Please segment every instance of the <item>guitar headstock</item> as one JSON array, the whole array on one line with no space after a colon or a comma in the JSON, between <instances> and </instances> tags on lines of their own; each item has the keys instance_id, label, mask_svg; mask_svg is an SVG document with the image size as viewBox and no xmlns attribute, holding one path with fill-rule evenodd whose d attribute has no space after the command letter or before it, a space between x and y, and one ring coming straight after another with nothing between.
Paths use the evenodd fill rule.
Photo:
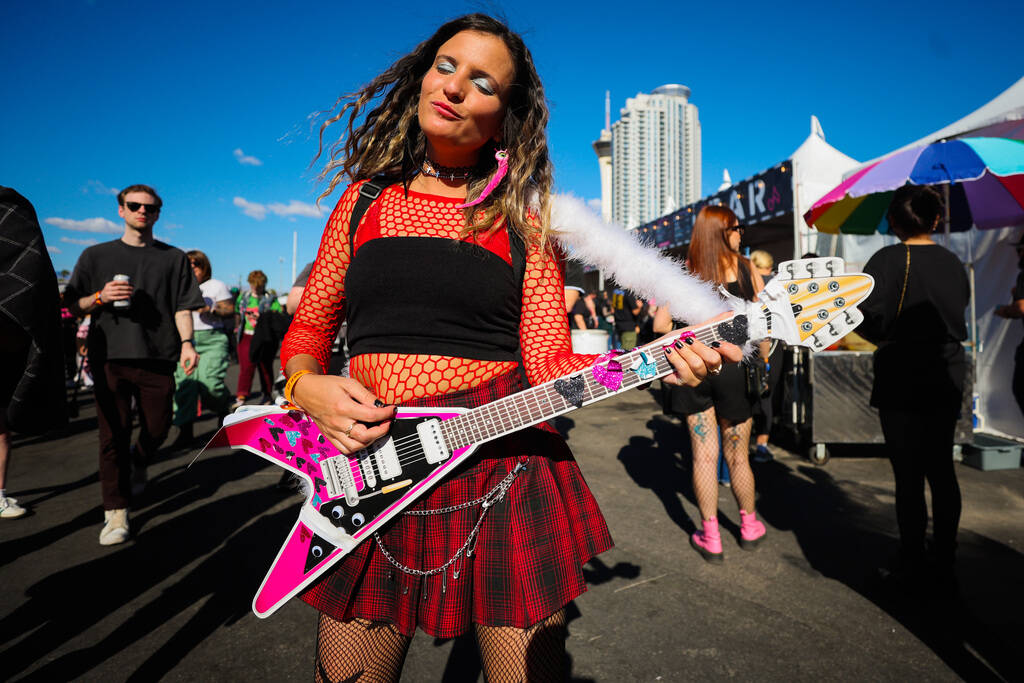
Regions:
<instances>
[{"instance_id":1,"label":"guitar headstock","mask_svg":"<svg viewBox=\"0 0 1024 683\"><path fill-rule=\"evenodd\" d=\"M840 258L830 257L789 261L779 264L778 275L758 294L759 302L747 302L745 312L749 322L749 335L751 339L770 337L782 340L791 345L803 345L818 351L824 349L857 327L863 319L863 315L856 307L873 289L874 279L864 273L845 273L845 263Z\"/></svg>"}]
</instances>

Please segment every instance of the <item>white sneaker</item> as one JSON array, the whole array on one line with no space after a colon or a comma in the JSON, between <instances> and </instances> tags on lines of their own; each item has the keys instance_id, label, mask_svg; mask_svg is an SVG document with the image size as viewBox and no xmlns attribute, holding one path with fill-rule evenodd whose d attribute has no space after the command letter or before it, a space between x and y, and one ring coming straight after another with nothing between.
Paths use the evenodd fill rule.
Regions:
<instances>
[{"instance_id":1,"label":"white sneaker","mask_svg":"<svg viewBox=\"0 0 1024 683\"><path fill-rule=\"evenodd\" d=\"M26 509L18 505L16 499L10 497L0 496L0 518L11 519L20 517L26 514Z\"/></svg>"},{"instance_id":2,"label":"white sneaker","mask_svg":"<svg viewBox=\"0 0 1024 683\"><path fill-rule=\"evenodd\" d=\"M99 535L99 544L106 546L123 543L128 539L129 533L129 527L127 509L117 509L113 510L104 510L105 524Z\"/></svg>"}]
</instances>

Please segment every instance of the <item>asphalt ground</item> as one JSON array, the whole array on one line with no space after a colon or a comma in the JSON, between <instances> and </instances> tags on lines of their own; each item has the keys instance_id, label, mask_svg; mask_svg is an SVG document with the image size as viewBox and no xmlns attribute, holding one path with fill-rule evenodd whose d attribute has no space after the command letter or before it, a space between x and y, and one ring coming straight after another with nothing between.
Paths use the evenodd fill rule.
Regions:
<instances>
[{"instance_id":1,"label":"asphalt ground","mask_svg":"<svg viewBox=\"0 0 1024 683\"><path fill-rule=\"evenodd\" d=\"M820 468L776 446L774 462L755 465L759 514L768 527L768 538L755 553L739 550L737 506L728 488L719 489L726 557L724 565L707 565L686 543L699 518L692 489L686 435L676 419L663 417L654 391L632 391L558 420L607 519L617 546L585 566L589 590L570 604L567 648L573 681L794 680L1024 680L1021 656L1024 626L1024 470L982 472L957 464L964 501L958 568L960 597L941 601L893 593L878 582L875 570L894 552L897 537L891 470L876 447L833 447L834 458ZM150 469L151 483L131 514L132 541L106 548L97 543L103 517L97 475L97 431L91 395L79 395L80 416L62 431L42 437L15 437L7 490L32 512L19 520L0 520L0 681L311 680L316 612L296 599L264 621L249 610L252 597L296 516L301 498L279 485L279 469L248 453L223 450L208 453L187 469L195 451L167 449ZM413 641L402 677L406 681L482 681L472 639L437 641L419 631ZM211 436L216 422L210 417L197 424L197 434Z\"/></svg>"}]
</instances>

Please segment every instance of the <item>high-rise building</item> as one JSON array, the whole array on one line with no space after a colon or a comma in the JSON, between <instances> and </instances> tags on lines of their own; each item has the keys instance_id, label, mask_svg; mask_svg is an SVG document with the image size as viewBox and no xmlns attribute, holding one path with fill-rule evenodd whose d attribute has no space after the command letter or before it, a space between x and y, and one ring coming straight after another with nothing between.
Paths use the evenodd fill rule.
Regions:
<instances>
[{"instance_id":1,"label":"high-rise building","mask_svg":"<svg viewBox=\"0 0 1024 683\"><path fill-rule=\"evenodd\" d=\"M605 125L598 139L593 142L593 147L598 157L599 163L601 186L601 211L603 220L609 223L612 219L611 206L612 206L611 191L612 184L611 157L612 142L610 119L610 92L606 90L605 105Z\"/></svg>"},{"instance_id":2,"label":"high-rise building","mask_svg":"<svg viewBox=\"0 0 1024 683\"><path fill-rule=\"evenodd\" d=\"M620 110L620 119L611 125L611 218L627 228L632 228L672 212L699 199L701 195L701 133L697 107L689 102L691 90L684 85L670 84L656 88L651 94L640 93L626 101L626 106ZM595 143L595 150L601 158L600 140ZM608 196L602 196L603 205L608 203Z\"/></svg>"}]
</instances>

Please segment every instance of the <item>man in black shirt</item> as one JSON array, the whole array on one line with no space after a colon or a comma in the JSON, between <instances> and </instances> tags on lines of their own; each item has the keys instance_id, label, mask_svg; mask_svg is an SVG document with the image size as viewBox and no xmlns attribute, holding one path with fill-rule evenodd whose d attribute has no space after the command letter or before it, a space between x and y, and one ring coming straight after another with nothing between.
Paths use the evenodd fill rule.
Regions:
<instances>
[{"instance_id":1,"label":"man in black shirt","mask_svg":"<svg viewBox=\"0 0 1024 683\"><path fill-rule=\"evenodd\" d=\"M627 291L616 289L613 295L613 301L615 328L620 340L620 348L627 351L633 349L637 344L637 335L639 331L639 324L638 319L644 304L643 300L637 298Z\"/></svg>"},{"instance_id":2,"label":"man in black shirt","mask_svg":"<svg viewBox=\"0 0 1024 683\"><path fill-rule=\"evenodd\" d=\"M994 311L994 315L1005 318L1024 318L1024 234L1015 244L1018 257L1020 270L1014 287L1011 293L1012 303L997 307ZM1013 375L1012 380L1012 391L1020 409L1024 412L1024 341L1016 349Z\"/></svg>"},{"instance_id":3,"label":"man in black shirt","mask_svg":"<svg viewBox=\"0 0 1024 683\"><path fill-rule=\"evenodd\" d=\"M152 187L134 184L118 193L118 212L126 224L120 239L88 247L79 258L65 294L75 313L91 315L88 343L90 364L93 370L99 429L99 475L106 521L99 537L101 546L122 543L129 537L127 509L133 495L138 495L146 483L145 467L166 437L171 423L175 364L179 362L187 375L193 372L199 359L192 341L192 310L204 307L204 301L184 251L153 239L153 226L159 217L162 201ZM140 434L136 446L131 445L133 397L139 409Z\"/></svg>"}]
</instances>

